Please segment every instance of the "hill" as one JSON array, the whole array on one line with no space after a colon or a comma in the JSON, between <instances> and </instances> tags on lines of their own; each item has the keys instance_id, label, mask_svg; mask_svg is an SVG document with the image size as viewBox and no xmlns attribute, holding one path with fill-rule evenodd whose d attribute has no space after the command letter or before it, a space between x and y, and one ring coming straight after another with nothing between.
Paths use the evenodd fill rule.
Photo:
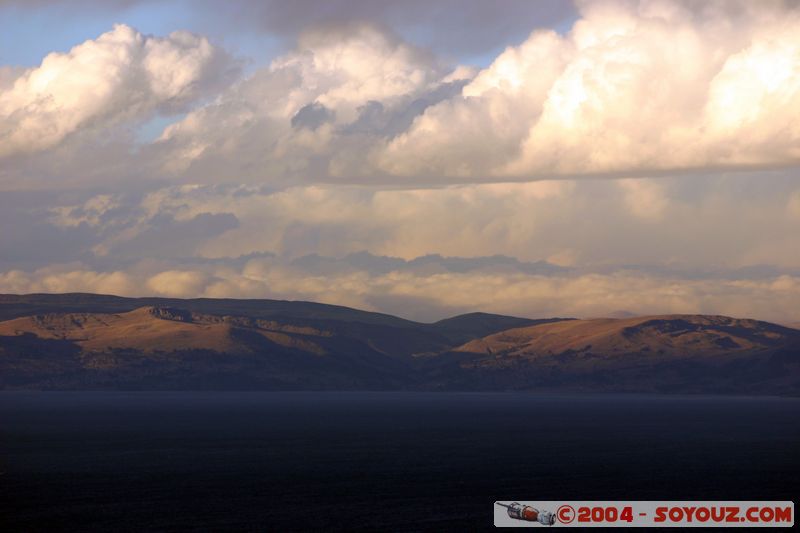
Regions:
<instances>
[{"instance_id":1,"label":"hill","mask_svg":"<svg viewBox=\"0 0 800 533\"><path fill-rule=\"evenodd\" d=\"M572 320L512 329L472 341L456 349L456 351L493 355L500 354L506 357L521 357L532 358L569 353L600 354L607 358L627 354L644 354L657 358L698 357L714 357L744 353L757 353L779 346L798 336L794 330L766 322L717 316L693 315L665 315L619 319Z\"/></svg>"},{"instance_id":2,"label":"hill","mask_svg":"<svg viewBox=\"0 0 800 533\"><path fill-rule=\"evenodd\" d=\"M0 343L0 388L153 388L314 389L403 388L416 386L413 354L438 353L486 332L496 332L512 325L533 324L538 321L495 315L481 315L482 324L473 335L466 326L474 317L456 317L438 324L423 324L383 314L324 304L267 300L127 298L91 294L33 295L0 295Z\"/></svg>"},{"instance_id":3,"label":"hill","mask_svg":"<svg viewBox=\"0 0 800 533\"><path fill-rule=\"evenodd\" d=\"M800 387L800 330L754 320L702 315L680 315L584 320L553 318L537 320L473 312L426 325L388 315L323 304L267 300L123 298L98 295L76 294L72 295L1 295L0 305L0 389L224 389L519 390L714 393L799 395Z\"/></svg>"},{"instance_id":4,"label":"hill","mask_svg":"<svg viewBox=\"0 0 800 533\"><path fill-rule=\"evenodd\" d=\"M762 321L703 315L665 315L620 319L571 320L512 329L471 341L454 349L446 358L457 361L473 383L489 382L507 388L559 388L628 391L751 393L758 390L778 394L796 392L800 383L800 331Z\"/></svg>"},{"instance_id":5,"label":"hill","mask_svg":"<svg viewBox=\"0 0 800 533\"><path fill-rule=\"evenodd\" d=\"M63 312L68 313L112 313L125 312L144 307L168 307L179 308L194 312L219 315L233 315L260 318L280 317L301 320L337 320L398 327L406 327L417 323L386 314L363 311L346 307L312 302L259 299L216 299L208 298L186 299L149 297L141 298L132 298L84 293L66 293L64 294L30 294L26 295L0 294L0 320L45 313Z\"/></svg>"}]
</instances>

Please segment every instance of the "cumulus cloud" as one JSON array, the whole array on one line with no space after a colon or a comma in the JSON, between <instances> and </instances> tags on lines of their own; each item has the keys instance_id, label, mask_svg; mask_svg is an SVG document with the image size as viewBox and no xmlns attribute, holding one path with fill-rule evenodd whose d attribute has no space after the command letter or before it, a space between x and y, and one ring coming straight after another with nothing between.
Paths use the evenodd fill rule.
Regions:
<instances>
[{"instance_id":1,"label":"cumulus cloud","mask_svg":"<svg viewBox=\"0 0 800 533\"><path fill-rule=\"evenodd\" d=\"M154 294L175 297L191 297L203 293L208 283L208 277L201 272L189 271L169 270L154 275L147 280L146 285Z\"/></svg>"},{"instance_id":2,"label":"cumulus cloud","mask_svg":"<svg viewBox=\"0 0 800 533\"><path fill-rule=\"evenodd\" d=\"M191 113L183 120L166 128L150 153L162 161L164 170L193 179L270 182L278 183L287 178L311 181L321 176L355 171L349 160L363 161L363 149L375 136L375 129L384 129L412 108L418 112L431 103L426 100L447 97L440 89L454 80L445 80L447 72L432 55L401 40L390 33L370 25L354 24L347 27L317 29L304 34L293 51L276 59L267 67L226 91L218 100Z\"/></svg>"},{"instance_id":3,"label":"cumulus cloud","mask_svg":"<svg viewBox=\"0 0 800 533\"><path fill-rule=\"evenodd\" d=\"M797 146L800 139L800 13L782 8L783 3L711 3L698 8L697 4L646 0L639 2L589 2L582 5L581 16L567 35L538 30L519 47L510 47L463 89L461 97L428 108L407 132L388 142L378 157L379 166L394 174L526 178L557 174L596 174L710 167L796 164L800 158ZM465 124L480 124L478 131L459 136Z\"/></svg>"},{"instance_id":4,"label":"cumulus cloud","mask_svg":"<svg viewBox=\"0 0 800 533\"><path fill-rule=\"evenodd\" d=\"M189 109L186 103L231 79L223 75L231 63L204 38L180 31L163 38L144 36L123 25L64 54L52 53L36 68L20 71L6 68L0 74L0 156L54 147L67 138L114 124L135 122L157 111L189 110L186 116L165 128L155 144L142 147L135 161L148 175L186 182L245 182L276 186L326 182L414 187L450 183L518 181L588 175L637 177L679 172L797 166L800 156L800 11L780 1L695 3L672 0L584 2L570 31L536 30L521 44L508 47L483 70L456 65L402 39L384 26L360 22L327 24L301 33L294 48L222 91L208 103ZM133 163L122 146L117 153L102 156L103 175L127 174ZM80 162L42 159L35 163L52 173L81 175ZM6 169L10 179L22 179L18 172Z\"/></svg>"},{"instance_id":5,"label":"cumulus cloud","mask_svg":"<svg viewBox=\"0 0 800 533\"><path fill-rule=\"evenodd\" d=\"M330 182L408 184L539 179L558 176L666 173L696 169L745 168L797 165L800 154L800 13L781 2L700 4L665 0L643 0L636 2L587 2L569 33L537 29L521 45L509 47L483 69L444 67L441 61L376 26L362 24L311 31L301 37L296 48L165 131L155 148L168 172L193 181L236 179L265 183Z\"/></svg>"},{"instance_id":6,"label":"cumulus cloud","mask_svg":"<svg viewBox=\"0 0 800 533\"><path fill-rule=\"evenodd\" d=\"M89 40L64 53L50 53L39 66L0 75L0 157L21 153L32 153L56 146L71 134L81 131L96 130L126 121L141 121L156 111L169 113L184 109L186 105L228 80L231 65L226 54L211 45L208 39L179 30L164 38L143 35L125 24L118 24L110 31L93 40Z\"/></svg>"},{"instance_id":7,"label":"cumulus cloud","mask_svg":"<svg viewBox=\"0 0 800 533\"><path fill-rule=\"evenodd\" d=\"M0 285L2 292L13 293L55 293L78 292L92 292L104 294L131 295L140 290L130 275L122 271L103 272L54 266L31 272L16 270L0 273Z\"/></svg>"}]
</instances>

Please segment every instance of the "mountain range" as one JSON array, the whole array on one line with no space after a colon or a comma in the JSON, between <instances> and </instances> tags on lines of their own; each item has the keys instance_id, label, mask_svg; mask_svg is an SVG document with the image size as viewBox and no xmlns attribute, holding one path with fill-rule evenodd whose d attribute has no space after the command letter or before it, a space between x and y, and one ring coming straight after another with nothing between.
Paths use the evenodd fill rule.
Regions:
<instances>
[{"instance_id":1,"label":"mountain range","mask_svg":"<svg viewBox=\"0 0 800 533\"><path fill-rule=\"evenodd\" d=\"M559 317L532 319L473 312L432 323L420 323L388 315L320 303L265 300L133 298L88 294L34 294L30 295L0 295L0 389L225 390L500 390L800 395L800 330L761 321L708 315L669 315L579 320Z\"/></svg>"}]
</instances>

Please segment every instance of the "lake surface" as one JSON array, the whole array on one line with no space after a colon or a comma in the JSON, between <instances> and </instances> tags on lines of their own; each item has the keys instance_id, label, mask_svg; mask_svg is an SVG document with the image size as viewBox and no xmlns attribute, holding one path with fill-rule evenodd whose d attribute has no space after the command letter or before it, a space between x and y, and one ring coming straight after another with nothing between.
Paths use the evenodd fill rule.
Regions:
<instances>
[{"instance_id":1,"label":"lake surface","mask_svg":"<svg viewBox=\"0 0 800 533\"><path fill-rule=\"evenodd\" d=\"M306 529L331 530L473 530L491 527L494 500L687 500L795 500L800 492L800 403L799 399L636 396L632 395L572 396L490 393L382 393L6 392L0 394L0 519L7 531L270 530Z\"/></svg>"}]
</instances>

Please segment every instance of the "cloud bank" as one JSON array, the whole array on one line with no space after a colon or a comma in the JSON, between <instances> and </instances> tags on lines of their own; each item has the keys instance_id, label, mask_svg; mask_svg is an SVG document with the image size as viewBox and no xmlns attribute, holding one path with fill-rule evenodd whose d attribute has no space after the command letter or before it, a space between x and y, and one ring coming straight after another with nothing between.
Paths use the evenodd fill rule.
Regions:
<instances>
[{"instance_id":1,"label":"cloud bank","mask_svg":"<svg viewBox=\"0 0 800 533\"><path fill-rule=\"evenodd\" d=\"M267 257L249 259L239 268L211 265L167 269L139 268L131 272L115 271L100 272L68 265L46 268L31 272L15 271L0 273L0 292L58 292L81 291L134 296L153 295L172 297L222 297L296 299L316 301L391 313L417 320L431 321L464 312L481 311L532 317L568 316L579 317L609 316L623 312L637 314L702 313L757 317L780 322L798 318L796 302L800 299L800 276L783 275L769 278L695 279L655 275L640 271L622 270L606 273L555 272L546 274L516 270L496 271L497 258L482 261L435 258L421 258L410 263L373 256L370 261L383 264L383 268L369 268L360 262L317 257L305 262L289 262ZM317 269L325 262L329 263L324 273Z\"/></svg>"},{"instance_id":2,"label":"cloud bank","mask_svg":"<svg viewBox=\"0 0 800 533\"><path fill-rule=\"evenodd\" d=\"M243 182L281 186L314 183L341 183L419 187L450 183L518 181L590 175L637 177L724 169L795 168L800 157L800 11L783 2L682 2L662 0L618 1L581 3L577 20L567 33L537 29L520 45L510 46L483 69L454 65L430 51L405 41L385 27L354 21L304 30L294 48L241 81L230 75L239 64L202 37L179 31L165 37L144 36L124 24L63 54L49 54L39 67L25 70L5 68L0 75L0 157L34 153L38 156L0 174L3 181L24 181L21 167L43 174L80 174L86 170L74 153L98 143L97 134L123 124L138 124L157 113L190 112L165 128L155 143L130 142L103 164L112 176L133 164L126 153L136 152L135 162L152 178L194 183ZM45 154L72 136L79 139L69 153ZM213 94L212 101L197 106L198 98Z\"/></svg>"},{"instance_id":3,"label":"cloud bank","mask_svg":"<svg viewBox=\"0 0 800 533\"><path fill-rule=\"evenodd\" d=\"M276 190L240 185L181 185L141 192L89 194L76 203L74 193L51 196L15 194L0 199L0 224L18 229L0 235L0 248L15 253L0 255L1 291L94 291L133 295L260 297L321 300L427 320L478 309L531 316L561 315L596 316L623 310L638 313L685 312L720 313L789 322L800 318L797 284L800 279L798 184L788 177L740 175L720 178L689 176L668 179L558 180L511 184L481 184L433 189L377 190L373 188L312 185Z\"/></svg>"},{"instance_id":4,"label":"cloud bank","mask_svg":"<svg viewBox=\"0 0 800 533\"><path fill-rule=\"evenodd\" d=\"M550 174L565 175L671 171L690 168L763 166L795 164L800 156L798 118L800 109L800 13L773 3L709 3L704 5L657 1L643 2L591 2L582 6L582 16L565 37L550 31L535 31L523 45L509 48L465 86L460 97L433 106L415 120L410 129L389 142L378 158L380 165L395 174L412 175L425 172L448 176L487 176L527 178ZM467 130L474 138L466 142L460 132Z\"/></svg>"}]
</instances>

